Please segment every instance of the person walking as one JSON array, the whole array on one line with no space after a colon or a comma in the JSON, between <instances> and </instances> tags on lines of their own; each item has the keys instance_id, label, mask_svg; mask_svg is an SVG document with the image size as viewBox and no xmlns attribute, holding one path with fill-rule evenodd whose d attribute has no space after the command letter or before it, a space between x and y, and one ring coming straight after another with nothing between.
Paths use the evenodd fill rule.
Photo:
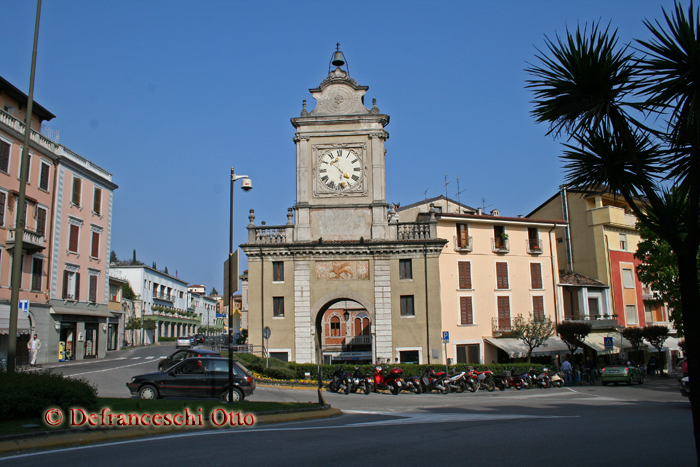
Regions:
<instances>
[{"instance_id":1,"label":"person walking","mask_svg":"<svg viewBox=\"0 0 700 467\"><path fill-rule=\"evenodd\" d=\"M587 356L585 364L585 368L587 372L589 377L589 381L591 385L595 385L596 383L596 365L594 361L592 360L590 356Z\"/></svg>"},{"instance_id":2,"label":"person walking","mask_svg":"<svg viewBox=\"0 0 700 467\"><path fill-rule=\"evenodd\" d=\"M33 338L28 342L27 346L29 351L30 363L32 367L36 366L36 362L38 353L41 347L41 342L38 338L38 334L34 334Z\"/></svg>"},{"instance_id":3,"label":"person walking","mask_svg":"<svg viewBox=\"0 0 700 467\"><path fill-rule=\"evenodd\" d=\"M571 386L573 385L572 380L572 366L570 362L568 356L561 368L564 374L565 386Z\"/></svg>"}]
</instances>

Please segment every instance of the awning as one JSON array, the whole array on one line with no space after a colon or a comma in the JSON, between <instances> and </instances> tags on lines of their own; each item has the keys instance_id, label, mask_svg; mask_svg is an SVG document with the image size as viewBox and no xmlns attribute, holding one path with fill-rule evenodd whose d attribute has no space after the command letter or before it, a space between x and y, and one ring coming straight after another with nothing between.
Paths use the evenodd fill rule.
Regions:
<instances>
[{"instance_id":1,"label":"awning","mask_svg":"<svg viewBox=\"0 0 700 467\"><path fill-rule=\"evenodd\" d=\"M27 334L31 333L31 327L30 322L27 316L24 312L20 311L18 314L17 328L17 332L21 334ZM6 335L9 334L9 309L0 310L0 334Z\"/></svg>"},{"instance_id":2,"label":"awning","mask_svg":"<svg viewBox=\"0 0 700 467\"><path fill-rule=\"evenodd\" d=\"M84 316L105 317L115 317L109 310L95 309L91 309L79 308L71 306L53 306L49 309L51 314L64 314Z\"/></svg>"},{"instance_id":3,"label":"awning","mask_svg":"<svg viewBox=\"0 0 700 467\"><path fill-rule=\"evenodd\" d=\"M664 342L662 349L662 352L671 351L676 351L680 350L679 343L682 339L672 337L668 337ZM657 349L651 345L648 341L644 341L648 346L648 352L657 352Z\"/></svg>"},{"instance_id":4,"label":"awning","mask_svg":"<svg viewBox=\"0 0 700 467\"><path fill-rule=\"evenodd\" d=\"M522 340L513 338L484 338L484 341L499 348L504 351L512 358L523 358L527 357L529 349ZM552 336L547 340L545 345L533 349L532 356L539 356L556 355L569 352L567 345L558 336ZM581 353L582 349L577 349L576 353Z\"/></svg>"}]
</instances>

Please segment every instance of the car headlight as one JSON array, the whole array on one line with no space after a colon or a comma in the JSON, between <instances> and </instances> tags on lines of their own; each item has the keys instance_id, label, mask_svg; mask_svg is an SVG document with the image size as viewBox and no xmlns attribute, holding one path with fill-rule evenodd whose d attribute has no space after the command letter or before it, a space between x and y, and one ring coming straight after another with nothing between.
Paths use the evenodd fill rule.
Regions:
<instances>
[{"instance_id":1,"label":"car headlight","mask_svg":"<svg viewBox=\"0 0 700 467\"><path fill-rule=\"evenodd\" d=\"M136 379L136 377L132 377L130 381L132 383L134 383Z\"/></svg>"}]
</instances>

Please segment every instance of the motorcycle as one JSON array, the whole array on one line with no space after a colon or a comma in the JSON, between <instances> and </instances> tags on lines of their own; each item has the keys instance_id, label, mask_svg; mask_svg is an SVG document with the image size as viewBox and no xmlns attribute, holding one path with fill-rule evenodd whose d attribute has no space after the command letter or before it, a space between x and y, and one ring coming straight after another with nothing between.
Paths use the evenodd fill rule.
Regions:
<instances>
[{"instance_id":1,"label":"motorcycle","mask_svg":"<svg viewBox=\"0 0 700 467\"><path fill-rule=\"evenodd\" d=\"M417 394L422 394L422 386L420 380L421 376L408 376L403 379L405 386L404 390L413 392Z\"/></svg>"},{"instance_id":2,"label":"motorcycle","mask_svg":"<svg viewBox=\"0 0 700 467\"><path fill-rule=\"evenodd\" d=\"M481 372L476 371L473 367L469 367L468 379L467 383L467 387L470 392L474 392L480 389L484 389L490 392L495 391L495 383L492 377L492 371L488 370Z\"/></svg>"},{"instance_id":3,"label":"motorcycle","mask_svg":"<svg viewBox=\"0 0 700 467\"><path fill-rule=\"evenodd\" d=\"M420 379L421 388L422 392L430 392L434 390L441 393L446 394L449 392L449 388L445 384L446 374L443 372L436 373L431 365L425 369Z\"/></svg>"},{"instance_id":4,"label":"motorcycle","mask_svg":"<svg viewBox=\"0 0 700 467\"><path fill-rule=\"evenodd\" d=\"M458 373L456 371L451 374L446 376L444 383L448 390L459 393L463 393L467 386L466 379L465 375L467 374L463 371Z\"/></svg>"},{"instance_id":5,"label":"motorcycle","mask_svg":"<svg viewBox=\"0 0 700 467\"><path fill-rule=\"evenodd\" d=\"M405 385L402 380L403 369L399 368L392 368L389 372L389 374L385 374L384 369L380 366L375 366L374 385L375 391L389 390L392 394L397 395L402 390Z\"/></svg>"},{"instance_id":6,"label":"motorcycle","mask_svg":"<svg viewBox=\"0 0 700 467\"><path fill-rule=\"evenodd\" d=\"M551 379L548 373L548 369L543 367L543 371L539 374L536 373L534 369L530 371L530 375L533 381L533 387L536 386L540 388L547 388L551 387Z\"/></svg>"},{"instance_id":7,"label":"motorcycle","mask_svg":"<svg viewBox=\"0 0 700 467\"><path fill-rule=\"evenodd\" d=\"M560 373L555 373L551 378L552 387L553 386L559 388L563 387L565 382L562 374L559 372Z\"/></svg>"},{"instance_id":8,"label":"motorcycle","mask_svg":"<svg viewBox=\"0 0 700 467\"><path fill-rule=\"evenodd\" d=\"M361 374L360 373L359 367L355 367L355 370L352 376L352 383L353 387L352 392L359 390L365 394L365 395L369 395L372 390L373 384L373 380L370 376Z\"/></svg>"},{"instance_id":9,"label":"motorcycle","mask_svg":"<svg viewBox=\"0 0 700 467\"><path fill-rule=\"evenodd\" d=\"M505 371L500 375L494 375L494 379L496 386L502 391L513 388L519 390L523 389L523 383L522 378L515 373L515 367L510 371Z\"/></svg>"},{"instance_id":10,"label":"motorcycle","mask_svg":"<svg viewBox=\"0 0 700 467\"><path fill-rule=\"evenodd\" d=\"M342 366L339 365L334 372L330 382L328 384L328 389L332 392L339 392L341 391L348 395L352 390L352 376L349 372L345 372L342 370Z\"/></svg>"}]
</instances>

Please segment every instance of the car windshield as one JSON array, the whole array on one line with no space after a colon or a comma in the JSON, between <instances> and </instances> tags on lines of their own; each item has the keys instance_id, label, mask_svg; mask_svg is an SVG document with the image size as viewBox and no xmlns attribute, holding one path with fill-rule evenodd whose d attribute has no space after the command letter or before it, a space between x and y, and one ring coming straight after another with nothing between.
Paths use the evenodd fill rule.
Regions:
<instances>
[{"instance_id":1,"label":"car windshield","mask_svg":"<svg viewBox=\"0 0 700 467\"><path fill-rule=\"evenodd\" d=\"M244 371L247 375L252 377L253 376L251 372L239 361L237 361L236 364L237 365Z\"/></svg>"},{"instance_id":2,"label":"car windshield","mask_svg":"<svg viewBox=\"0 0 700 467\"><path fill-rule=\"evenodd\" d=\"M621 360L615 360L612 365L608 365L611 366L630 366L634 367L636 366L634 362Z\"/></svg>"}]
</instances>

